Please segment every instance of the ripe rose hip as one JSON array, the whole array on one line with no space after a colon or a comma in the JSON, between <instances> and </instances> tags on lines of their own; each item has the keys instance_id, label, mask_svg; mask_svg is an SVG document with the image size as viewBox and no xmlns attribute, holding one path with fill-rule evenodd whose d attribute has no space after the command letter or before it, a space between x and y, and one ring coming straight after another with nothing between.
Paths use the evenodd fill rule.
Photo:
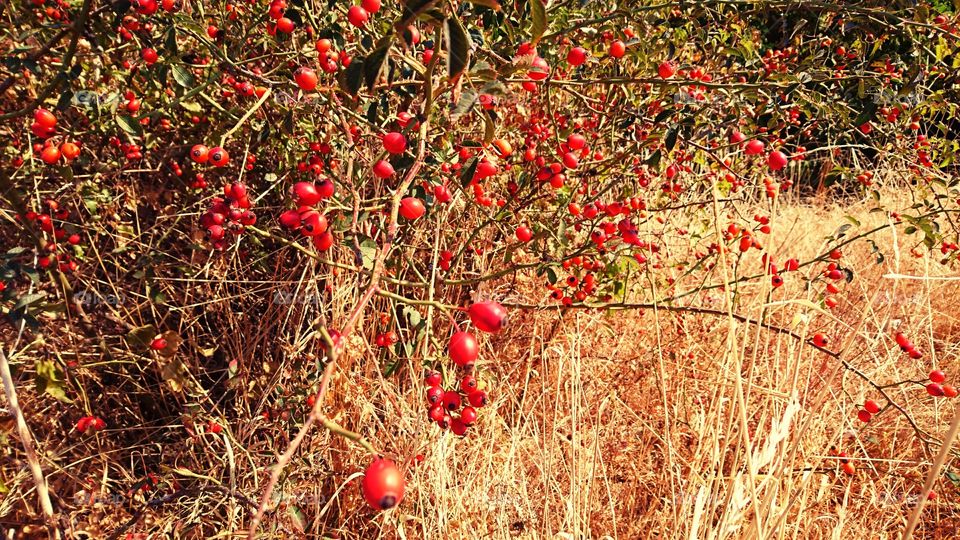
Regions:
<instances>
[{"instance_id":1,"label":"ripe rose hip","mask_svg":"<svg viewBox=\"0 0 960 540\"><path fill-rule=\"evenodd\" d=\"M384 135L381 140L384 149L391 154L403 154L407 147L407 142L406 138L402 133L396 132L389 132Z\"/></svg>"},{"instance_id":2,"label":"ripe rose hip","mask_svg":"<svg viewBox=\"0 0 960 540\"><path fill-rule=\"evenodd\" d=\"M308 92L314 90L318 84L318 78L316 72L312 69L305 67L300 67L294 74L294 78L296 83L303 91Z\"/></svg>"},{"instance_id":3,"label":"ripe rose hip","mask_svg":"<svg viewBox=\"0 0 960 540\"><path fill-rule=\"evenodd\" d=\"M441 402L444 408L449 411L455 411L461 407L461 398L458 392L454 391L446 391L444 394Z\"/></svg>"},{"instance_id":4,"label":"ripe rose hip","mask_svg":"<svg viewBox=\"0 0 960 540\"><path fill-rule=\"evenodd\" d=\"M166 339L162 338L163 337L159 337L152 340L150 347L154 350L161 350L166 349L168 344Z\"/></svg>"},{"instance_id":5,"label":"ripe rose hip","mask_svg":"<svg viewBox=\"0 0 960 540\"><path fill-rule=\"evenodd\" d=\"M349 23L354 26L359 28L364 26L368 22L369 16L368 12L360 6L353 5L349 9L347 15Z\"/></svg>"},{"instance_id":6,"label":"ripe rose hip","mask_svg":"<svg viewBox=\"0 0 960 540\"><path fill-rule=\"evenodd\" d=\"M786 155L779 151L774 151L769 154L768 159L768 165L772 171L778 171L782 169L786 166L788 161Z\"/></svg>"},{"instance_id":7,"label":"ripe rose hip","mask_svg":"<svg viewBox=\"0 0 960 540\"><path fill-rule=\"evenodd\" d=\"M425 380L426 384L430 386L439 386L442 381L442 376L440 372L435 370L430 372L426 375Z\"/></svg>"},{"instance_id":8,"label":"ripe rose hip","mask_svg":"<svg viewBox=\"0 0 960 540\"><path fill-rule=\"evenodd\" d=\"M42 127L47 129L51 129L55 127L57 122L57 119L55 115L47 109L39 108L34 113L34 121Z\"/></svg>"},{"instance_id":9,"label":"ripe rose hip","mask_svg":"<svg viewBox=\"0 0 960 540\"><path fill-rule=\"evenodd\" d=\"M864 409L868 412L872 414L877 414L880 410L880 405L874 400L870 399L865 401L864 405Z\"/></svg>"},{"instance_id":10,"label":"ripe rose hip","mask_svg":"<svg viewBox=\"0 0 960 540\"><path fill-rule=\"evenodd\" d=\"M493 301L485 301L472 304L468 310L468 314L475 327L484 332L493 333L497 333L504 327L507 317L507 312L501 305Z\"/></svg>"},{"instance_id":11,"label":"ripe rose hip","mask_svg":"<svg viewBox=\"0 0 960 540\"><path fill-rule=\"evenodd\" d=\"M663 61L658 67L658 74L661 78L666 79L672 78L675 73L676 69L672 63L668 61Z\"/></svg>"},{"instance_id":12,"label":"ripe rose hip","mask_svg":"<svg viewBox=\"0 0 960 540\"><path fill-rule=\"evenodd\" d=\"M468 394L467 399L471 406L478 408L485 406L487 403L488 398L486 392L482 390L478 390Z\"/></svg>"},{"instance_id":13,"label":"ripe rose hip","mask_svg":"<svg viewBox=\"0 0 960 540\"><path fill-rule=\"evenodd\" d=\"M517 227L515 232L516 236L519 241L524 243L528 242L532 239L533 235L532 231L526 225L521 225Z\"/></svg>"},{"instance_id":14,"label":"ripe rose hip","mask_svg":"<svg viewBox=\"0 0 960 540\"><path fill-rule=\"evenodd\" d=\"M427 390L427 400L430 405L435 405L440 404L444 396L444 392L440 386L430 386Z\"/></svg>"},{"instance_id":15,"label":"ripe rose hip","mask_svg":"<svg viewBox=\"0 0 960 540\"><path fill-rule=\"evenodd\" d=\"M929 381L936 383L943 383L946 377L944 372L940 370L934 370L929 373Z\"/></svg>"},{"instance_id":16,"label":"ripe rose hip","mask_svg":"<svg viewBox=\"0 0 960 540\"><path fill-rule=\"evenodd\" d=\"M617 59L621 58L625 55L626 47L623 41L617 40L610 44L609 51L610 56ZM665 76L661 74L662 78L668 78L673 75L671 74Z\"/></svg>"},{"instance_id":17,"label":"ripe rose hip","mask_svg":"<svg viewBox=\"0 0 960 540\"><path fill-rule=\"evenodd\" d=\"M585 48L579 47L575 47L570 49L567 56L567 62L572 66L579 66L585 63L587 59L587 52Z\"/></svg>"},{"instance_id":18,"label":"ripe rose hip","mask_svg":"<svg viewBox=\"0 0 960 540\"><path fill-rule=\"evenodd\" d=\"M859 410L858 413L858 419L863 422L865 423L869 422L872 418L872 414L869 411L865 410Z\"/></svg>"},{"instance_id":19,"label":"ripe rose hip","mask_svg":"<svg viewBox=\"0 0 960 540\"><path fill-rule=\"evenodd\" d=\"M468 332L458 331L453 334L448 345L448 352L451 358L457 365L462 367L473 364L477 359L479 352L478 345L475 337Z\"/></svg>"},{"instance_id":20,"label":"ripe rose hip","mask_svg":"<svg viewBox=\"0 0 960 540\"><path fill-rule=\"evenodd\" d=\"M406 219L413 221L423 216L426 210L422 201L415 197L406 197L401 200L399 211L399 214Z\"/></svg>"},{"instance_id":21,"label":"ripe rose hip","mask_svg":"<svg viewBox=\"0 0 960 540\"><path fill-rule=\"evenodd\" d=\"M321 196L317 189L317 186L308 182L298 182L292 187L291 192L298 206L313 206L321 201Z\"/></svg>"},{"instance_id":22,"label":"ripe rose hip","mask_svg":"<svg viewBox=\"0 0 960 540\"><path fill-rule=\"evenodd\" d=\"M55 164L59 161L61 157L61 153L59 149L55 146L48 146L42 150L41 155L41 160L45 163L49 165Z\"/></svg>"},{"instance_id":23,"label":"ripe rose hip","mask_svg":"<svg viewBox=\"0 0 960 540\"><path fill-rule=\"evenodd\" d=\"M368 504L376 510L387 510L399 504L403 497L404 493L405 482L402 474L395 464L390 460L382 458L377 458L369 465L365 471L361 486L362 493Z\"/></svg>"},{"instance_id":24,"label":"ripe rose hip","mask_svg":"<svg viewBox=\"0 0 960 540\"><path fill-rule=\"evenodd\" d=\"M820 333L816 333L813 338L813 344L818 347L826 347L828 340L824 334Z\"/></svg>"},{"instance_id":25,"label":"ripe rose hip","mask_svg":"<svg viewBox=\"0 0 960 540\"><path fill-rule=\"evenodd\" d=\"M215 147L209 150L209 163L216 167L220 167L226 165L229 161L229 155L225 149L219 147Z\"/></svg>"},{"instance_id":26,"label":"ripe rose hip","mask_svg":"<svg viewBox=\"0 0 960 540\"><path fill-rule=\"evenodd\" d=\"M460 418L464 424L468 426L473 424L477 419L477 411L472 407L466 407L461 411Z\"/></svg>"},{"instance_id":27,"label":"ripe rose hip","mask_svg":"<svg viewBox=\"0 0 960 540\"><path fill-rule=\"evenodd\" d=\"M192 147L190 152L190 156L193 161L197 163L202 164L206 163L209 159L210 150L205 146L201 144L197 144Z\"/></svg>"},{"instance_id":28,"label":"ripe rose hip","mask_svg":"<svg viewBox=\"0 0 960 540\"><path fill-rule=\"evenodd\" d=\"M943 396L944 392L943 387L939 384L935 382L932 382L926 385L926 390L929 395L936 397Z\"/></svg>"},{"instance_id":29,"label":"ripe rose hip","mask_svg":"<svg viewBox=\"0 0 960 540\"><path fill-rule=\"evenodd\" d=\"M379 160L374 164L373 168L373 172L375 176L382 179L386 179L391 177L396 173L393 167L387 160Z\"/></svg>"},{"instance_id":30,"label":"ripe rose hip","mask_svg":"<svg viewBox=\"0 0 960 540\"><path fill-rule=\"evenodd\" d=\"M746 144L745 151L746 155L756 155L762 153L764 150L764 143L759 140L753 139Z\"/></svg>"}]
</instances>

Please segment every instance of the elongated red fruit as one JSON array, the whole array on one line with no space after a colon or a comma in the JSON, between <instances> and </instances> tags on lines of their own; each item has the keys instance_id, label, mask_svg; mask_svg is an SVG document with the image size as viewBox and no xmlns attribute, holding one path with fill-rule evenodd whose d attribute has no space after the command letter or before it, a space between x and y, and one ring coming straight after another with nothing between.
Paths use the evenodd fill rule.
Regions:
<instances>
[{"instance_id":1,"label":"elongated red fruit","mask_svg":"<svg viewBox=\"0 0 960 540\"><path fill-rule=\"evenodd\" d=\"M507 312L501 305L493 301L485 301L472 304L468 310L468 314L475 327L482 331L490 333L497 333L504 327L507 319Z\"/></svg>"},{"instance_id":2,"label":"elongated red fruit","mask_svg":"<svg viewBox=\"0 0 960 540\"><path fill-rule=\"evenodd\" d=\"M454 333L450 340L448 347L448 352L452 360L459 366L465 366L473 364L477 359L479 352L476 338L468 332L460 331Z\"/></svg>"}]
</instances>

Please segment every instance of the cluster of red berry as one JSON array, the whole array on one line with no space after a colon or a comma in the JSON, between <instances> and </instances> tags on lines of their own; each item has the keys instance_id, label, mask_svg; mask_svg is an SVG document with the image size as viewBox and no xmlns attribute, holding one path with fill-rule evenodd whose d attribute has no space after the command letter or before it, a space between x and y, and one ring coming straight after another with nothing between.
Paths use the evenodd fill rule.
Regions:
<instances>
[{"instance_id":1,"label":"cluster of red berry","mask_svg":"<svg viewBox=\"0 0 960 540\"><path fill-rule=\"evenodd\" d=\"M57 118L52 112L46 109L40 108L34 112L34 120L31 125L31 133L45 142L34 144L34 150L43 162L49 165L58 164L62 158L71 161L77 158L80 153L80 148L76 143L67 141L57 144L50 140L56 133ZM22 162L14 165L19 166Z\"/></svg>"},{"instance_id":2,"label":"cluster of red berry","mask_svg":"<svg viewBox=\"0 0 960 540\"><path fill-rule=\"evenodd\" d=\"M241 235L246 226L256 224L256 216L250 209L251 205L247 195L247 189L243 184L237 183L224 185L224 197L213 197L211 207L201 216L200 225L205 232L206 237L215 249L222 249L226 246L227 234Z\"/></svg>"},{"instance_id":3,"label":"cluster of red berry","mask_svg":"<svg viewBox=\"0 0 960 540\"><path fill-rule=\"evenodd\" d=\"M283 228L293 231L299 231L303 236L311 238L315 247L322 252L331 248L334 243L334 238L330 230L326 216L314 207L333 195L334 187L332 182L326 181L319 184L308 182L298 182L291 189L291 194L298 209L285 210L278 219Z\"/></svg>"},{"instance_id":4,"label":"cluster of red berry","mask_svg":"<svg viewBox=\"0 0 960 540\"><path fill-rule=\"evenodd\" d=\"M199 164L209 164L215 167L221 167L226 165L229 161L229 155L227 151L219 146L210 148L202 144L198 144L191 147L190 156L193 161Z\"/></svg>"},{"instance_id":5,"label":"cluster of red berry","mask_svg":"<svg viewBox=\"0 0 960 540\"><path fill-rule=\"evenodd\" d=\"M72 250L81 243L81 237L79 233L71 233L65 226L58 226L57 221L63 221L69 218L69 211L60 208L58 201L48 198L44 202L47 212L41 213L31 210L26 212L22 218L28 222L36 223L42 232L52 235L55 241L47 243L45 247L48 253L39 255L37 262L39 268L47 270L56 264L60 271L67 273L75 271L78 266Z\"/></svg>"},{"instance_id":6,"label":"cluster of red berry","mask_svg":"<svg viewBox=\"0 0 960 540\"><path fill-rule=\"evenodd\" d=\"M477 409L486 405L488 397L476 377L468 373L461 377L457 388L444 390L442 374L437 371L430 371L425 378L427 386L428 417L443 429L450 429L456 434L462 436L477 419ZM478 330L489 333L497 333L505 326L507 317L505 309L498 303L491 301L473 303L467 311L472 323ZM470 371L479 355L479 348L477 340L472 333L456 329L448 344L448 354L458 367ZM458 412L458 416L451 415Z\"/></svg>"},{"instance_id":7,"label":"cluster of red berry","mask_svg":"<svg viewBox=\"0 0 960 540\"><path fill-rule=\"evenodd\" d=\"M427 393L427 401L429 406L428 417L442 429L451 429L456 435L463 436L467 430L477 419L477 413L476 408L483 407L487 402L487 393L478 387L479 383L476 378L471 375L466 375L461 378L458 389L444 390L442 386L442 375L437 371L433 371L427 374L425 381L428 386ZM459 415L455 417L451 415L459 411Z\"/></svg>"}]
</instances>

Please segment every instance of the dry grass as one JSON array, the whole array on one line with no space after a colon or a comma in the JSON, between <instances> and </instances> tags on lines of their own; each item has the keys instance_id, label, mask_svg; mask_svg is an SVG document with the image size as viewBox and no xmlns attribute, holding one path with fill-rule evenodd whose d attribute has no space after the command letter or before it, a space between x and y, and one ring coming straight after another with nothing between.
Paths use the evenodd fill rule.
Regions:
<instances>
[{"instance_id":1,"label":"dry grass","mask_svg":"<svg viewBox=\"0 0 960 540\"><path fill-rule=\"evenodd\" d=\"M378 314L371 313L365 334L354 338L334 375L327 410L333 420L368 437L378 449L408 463L408 493L399 510L377 515L365 507L356 484L368 457L360 447L320 429L312 432L275 492L276 509L260 528L265 537L409 538L895 538L904 527L939 445L923 446L904 415L889 407L869 424L858 423L855 412L865 399L881 397L866 381L833 359L790 336L718 316L657 310L608 312L582 310L515 313L509 330L484 342L479 376L491 390L492 404L481 411L480 425L462 440L428 423L422 397L421 364L434 359L415 350L384 378L389 363L371 345ZM336 322L358 298L359 285L318 265L301 265L290 253L269 269L272 279L243 281L253 262L235 254L203 264L197 274L151 282L171 300L165 313L150 313L145 290L124 289L117 270L104 268L93 287L125 293L128 303L92 308L90 317L115 324L101 347L70 332L68 321L54 321L64 332L43 342L3 338L20 373L23 400L58 510L76 538L105 538L135 515L128 532L187 538L227 538L240 535L276 455L283 450L305 414L304 397L316 389L319 363L313 330L320 314ZM765 279L741 289L734 311L753 318L761 315L804 336L824 331L851 366L877 384L923 378L932 365L957 374L960 281L943 279L956 273L927 255L915 258L901 226L873 236L887 257L881 265L863 242L845 248L844 259L857 278L842 288L839 308L826 313L814 307L824 288L787 273L787 285L771 294ZM779 262L793 255L804 261L823 252L827 237L851 214L861 221L860 231L889 219L863 203L812 201L785 204L775 211L775 231L763 241ZM4 528L37 513L36 497L16 439L7 434L1 478L9 491L0 505ZM71 407L36 395L28 385L37 358L80 361L69 375L86 389L85 399ZM952 417L955 401L929 399L920 384L903 384L886 390L918 426L939 441ZM960 534L956 487L942 475L935 487L941 496L926 506L917 536L950 539ZM184 338L176 358L160 361L131 351L119 336L154 319ZM521 280L483 288L478 294L521 301L546 302L543 288ZM105 417L109 428L94 437L80 437L71 427L84 408ZM892 341L893 327L906 331L926 356L910 361ZM323 312L308 304L270 302L274 291L323 297ZM720 296L706 290L679 302L725 309ZM853 477L840 472L836 451L845 450L858 466ZM151 472L161 483L154 491L126 496ZM438 335L446 331L440 313L424 309ZM208 419L225 426L220 436L204 431ZM667 285L652 281L655 295L665 296ZM229 377L228 361L237 360L237 375ZM142 232L151 246L159 230ZM800 269L811 278L820 265ZM754 274L759 261L742 261Z\"/></svg>"}]
</instances>

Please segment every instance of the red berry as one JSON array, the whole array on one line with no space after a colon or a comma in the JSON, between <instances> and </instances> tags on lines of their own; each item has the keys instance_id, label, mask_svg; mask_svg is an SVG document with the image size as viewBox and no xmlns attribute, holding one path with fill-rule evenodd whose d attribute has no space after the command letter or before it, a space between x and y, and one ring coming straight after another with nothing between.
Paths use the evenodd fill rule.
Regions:
<instances>
[{"instance_id":1,"label":"red berry","mask_svg":"<svg viewBox=\"0 0 960 540\"><path fill-rule=\"evenodd\" d=\"M473 424L476 420L478 416L476 409L472 407L466 407L461 411L460 418L464 424L468 426Z\"/></svg>"},{"instance_id":2,"label":"red berry","mask_svg":"<svg viewBox=\"0 0 960 540\"><path fill-rule=\"evenodd\" d=\"M417 219L424 215L425 211L426 211L423 203L420 199L413 197L406 197L401 200L399 211L400 215L406 219L412 221Z\"/></svg>"},{"instance_id":3,"label":"red berry","mask_svg":"<svg viewBox=\"0 0 960 540\"><path fill-rule=\"evenodd\" d=\"M298 182L292 187L291 192L298 206L313 206L321 201L321 196L318 191L316 185L308 182Z\"/></svg>"},{"instance_id":4,"label":"red berry","mask_svg":"<svg viewBox=\"0 0 960 540\"><path fill-rule=\"evenodd\" d=\"M162 350L167 348L168 343L166 339L161 337L153 339L150 346L154 350Z\"/></svg>"},{"instance_id":5,"label":"red berry","mask_svg":"<svg viewBox=\"0 0 960 540\"><path fill-rule=\"evenodd\" d=\"M431 421L438 423L442 422L445 416L447 416L446 410L443 408L442 404L438 404L431 407L428 413L428 417L429 417Z\"/></svg>"},{"instance_id":6,"label":"red berry","mask_svg":"<svg viewBox=\"0 0 960 540\"><path fill-rule=\"evenodd\" d=\"M477 359L479 352L478 345L475 337L468 332L459 331L454 333L450 340L448 347L448 352L451 358L457 365L462 367L473 364Z\"/></svg>"},{"instance_id":7,"label":"red berry","mask_svg":"<svg viewBox=\"0 0 960 540\"><path fill-rule=\"evenodd\" d=\"M470 393L477 390L477 382L476 378L471 375L466 375L461 379L460 384L460 391L466 394Z\"/></svg>"},{"instance_id":8,"label":"red berry","mask_svg":"<svg viewBox=\"0 0 960 540\"><path fill-rule=\"evenodd\" d=\"M369 18L368 12L360 6L351 6L348 11L347 16L349 23L356 27L363 27L367 22Z\"/></svg>"},{"instance_id":9,"label":"red berry","mask_svg":"<svg viewBox=\"0 0 960 540\"><path fill-rule=\"evenodd\" d=\"M939 384L935 382L932 382L926 385L926 390L929 395L936 397L943 396L945 392L944 391L943 387Z\"/></svg>"},{"instance_id":10,"label":"red berry","mask_svg":"<svg viewBox=\"0 0 960 540\"><path fill-rule=\"evenodd\" d=\"M813 344L818 347L825 348L829 340L821 333L816 333L813 338Z\"/></svg>"},{"instance_id":11,"label":"red berry","mask_svg":"<svg viewBox=\"0 0 960 540\"><path fill-rule=\"evenodd\" d=\"M39 108L34 113L34 121L42 127L48 129L54 128L57 122L57 117L47 109Z\"/></svg>"},{"instance_id":12,"label":"red berry","mask_svg":"<svg viewBox=\"0 0 960 540\"><path fill-rule=\"evenodd\" d=\"M361 0L361 7L369 13L374 13L378 12L381 7L381 0Z\"/></svg>"},{"instance_id":13,"label":"red berry","mask_svg":"<svg viewBox=\"0 0 960 540\"><path fill-rule=\"evenodd\" d=\"M403 497L405 483L403 475L392 461L382 458L377 458L369 465L365 471L361 487L364 497L370 506L377 510L387 510L399 504Z\"/></svg>"},{"instance_id":14,"label":"red berry","mask_svg":"<svg viewBox=\"0 0 960 540\"><path fill-rule=\"evenodd\" d=\"M229 155L225 149L219 147L215 147L209 150L209 163L216 167L220 167L226 165L229 161Z\"/></svg>"},{"instance_id":15,"label":"red berry","mask_svg":"<svg viewBox=\"0 0 960 540\"><path fill-rule=\"evenodd\" d=\"M779 151L774 151L769 154L768 159L768 165L772 171L778 171L782 169L787 165L788 161L786 155Z\"/></svg>"},{"instance_id":16,"label":"red berry","mask_svg":"<svg viewBox=\"0 0 960 540\"><path fill-rule=\"evenodd\" d=\"M468 426L459 418L455 418L450 421L450 428L453 433L458 436L463 436L467 432Z\"/></svg>"},{"instance_id":17,"label":"red berry","mask_svg":"<svg viewBox=\"0 0 960 540\"><path fill-rule=\"evenodd\" d=\"M957 388L952 385L948 384L943 384L942 387L944 397L952 398L957 396L958 392Z\"/></svg>"},{"instance_id":18,"label":"red berry","mask_svg":"<svg viewBox=\"0 0 960 540\"><path fill-rule=\"evenodd\" d=\"M869 422L872 418L872 414L866 410L859 410L858 413L858 419L864 423Z\"/></svg>"},{"instance_id":19,"label":"red berry","mask_svg":"<svg viewBox=\"0 0 960 540\"><path fill-rule=\"evenodd\" d=\"M439 386L442 381L442 374L438 371L430 371L425 378L426 384L430 386Z\"/></svg>"},{"instance_id":20,"label":"red berry","mask_svg":"<svg viewBox=\"0 0 960 540\"><path fill-rule=\"evenodd\" d=\"M875 400L869 399L864 402L864 409L868 412L872 414L877 414L880 410L880 406Z\"/></svg>"},{"instance_id":21,"label":"red berry","mask_svg":"<svg viewBox=\"0 0 960 540\"><path fill-rule=\"evenodd\" d=\"M158 54L156 50L152 48L144 48L141 52L141 56L147 65L151 65L158 61Z\"/></svg>"},{"instance_id":22,"label":"red berry","mask_svg":"<svg viewBox=\"0 0 960 540\"><path fill-rule=\"evenodd\" d=\"M389 132L384 135L381 140L384 149L391 154L403 154L407 147L407 142L406 138L402 133L396 132Z\"/></svg>"},{"instance_id":23,"label":"red berry","mask_svg":"<svg viewBox=\"0 0 960 540\"><path fill-rule=\"evenodd\" d=\"M663 61L658 67L658 73L661 78L666 79L671 78L675 74L676 68L672 63L668 61Z\"/></svg>"},{"instance_id":24,"label":"red berry","mask_svg":"<svg viewBox=\"0 0 960 540\"><path fill-rule=\"evenodd\" d=\"M61 157L61 153L59 149L55 146L48 146L42 150L41 155L41 159L47 164L51 165L57 163Z\"/></svg>"},{"instance_id":25,"label":"red berry","mask_svg":"<svg viewBox=\"0 0 960 540\"><path fill-rule=\"evenodd\" d=\"M192 147L190 152L190 156L193 161L197 163L204 164L209 160L209 156L210 152L208 148L201 144L197 144Z\"/></svg>"},{"instance_id":26,"label":"red berry","mask_svg":"<svg viewBox=\"0 0 960 540\"><path fill-rule=\"evenodd\" d=\"M567 61L570 65L575 66L579 66L585 63L587 59L587 52L584 48L580 47L575 47L570 49L567 56Z\"/></svg>"},{"instance_id":27,"label":"red berry","mask_svg":"<svg viewBox=\"0 0 960 540\"><path fill-rule=\"evenodd\" d=\"M936 383L942 383L945 381L946 377L944 372L940 370L934 370L929 373L929 381Z\"/></svg>"},{"instance_id":28,"label":"red berry","mask_svg":"<svg viewBox=\"0 0 960 540\"><path fill-rule=\"evenodd\" d=\"M467 399L471 406L479 408L485 406L487 403L488 397L486 392L482 390L476 390L478 391L471 392L467 395Z\"/></svg>"},{"instance_id":29,"label":"red berry","mask_svg":"<svg viewBox=\"0 0 960 540\"><path fill-rule=\"evenodd\" d=\"M518 240L524 243L528 242L533 238L533 234L529 227L521 225L517 227L515 234Z\"/></svg>"},{"instance_id":30,"label":"red berry","mask_svg":"<svg viewBox=\"0 0 960 540\"><path fill-rule=\"evenodd\" d=\"M750 141L746 144L745 151L746 155L756 155L762 153L764 150L765 145L762 141L754 139Z\"/></svg>"},{"instance_id":31,"label":"red berry","mask_svg":"<svg viewBox=\"0 0 960 540\"><path fill-rule=\"evenodd\" d=\"M444 392L441 387L437 386L430 386L427 390L427 400L430 405L436 405L441 403L444 396Z\"/></svg>"},{"instance_id":32,"label":"red berry","mask_svg":"<svg viewBox=\"0 0 960 540\"><path fill-rule=\"evenodd\" d=\"M501 305L493 301L485 301L472 304L468 310L468 314L475 327L484 332L493 333L497 333L504 327L507 317L507 312Z\"/></svg>"},{"instance_id":33,"label":"red berry","mask_svg":"<svg viewBox=\"0 0 960 540\"><path fill-rule=\"evenodd\" d=\"M392 177L395 173L393 166L386 160L379 160L374 164L373 169L373 173L379 178L384 179Z\"/></svg>"},{"instance_id":34,"label":"red berry","mask_svg":"<svg viewBox=\"0 0 960 540\"><path fill-rule=\"evenodd\" d=\"M445 409L449 411L454 411L460 408L461 404L461 398L458 392L454 391L446 391L443 396L442 400L442 404Z\"/></svg>"},{"instance_id":35,"label":"red berry","mask_svg":"<svg viewBox=\"0 0 960 540\"><path fill-rule=\"evenodd\" d=\"M318 78L316 72L312 69L305 67L300 67L294 74L294 78L297 85L304 91L308 92L314 90L318 84Z\"/></svg>"},{"instance_id":36,"label":"red berry","mask_svg":"<svg viewBox=\"0 0 960 540\"><path fill-rule=\"evenodd\" d=\"M623 41L617 40L610 44L609 51L610 56L617 59L621 58L625 55L626 47ZM673 74L667 75L662 75L662 71L660 75L664 78L669 78Z\"/></svg>"}]
</instances>

